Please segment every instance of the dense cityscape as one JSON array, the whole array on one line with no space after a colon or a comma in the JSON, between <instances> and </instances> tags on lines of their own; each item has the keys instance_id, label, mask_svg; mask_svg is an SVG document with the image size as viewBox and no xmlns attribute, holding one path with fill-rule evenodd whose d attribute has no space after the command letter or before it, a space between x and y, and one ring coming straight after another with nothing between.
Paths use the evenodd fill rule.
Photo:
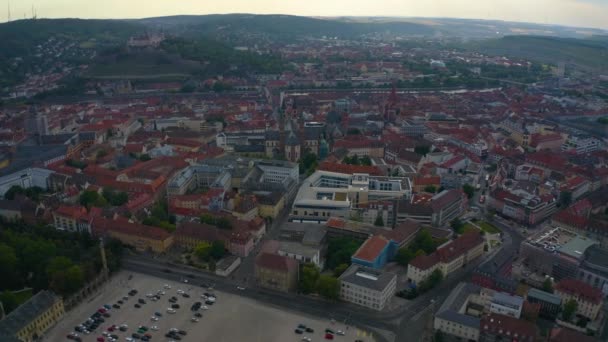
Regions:
<instances>
[{"instance_id":1,"label":"dense cityscape","mask_svg":"<svg viewBox=\"0 0 608 342\"><path fill-rule=\"evenodd\" d=\"M322 341L608 341L608 38L608 31L590 28L589 35L573 28L486 21L437 19L435 23L250 15L161 17L136 20L40 19L33 17L0 24L0 128L0 341Z\"/></svg>"}]
</instances>

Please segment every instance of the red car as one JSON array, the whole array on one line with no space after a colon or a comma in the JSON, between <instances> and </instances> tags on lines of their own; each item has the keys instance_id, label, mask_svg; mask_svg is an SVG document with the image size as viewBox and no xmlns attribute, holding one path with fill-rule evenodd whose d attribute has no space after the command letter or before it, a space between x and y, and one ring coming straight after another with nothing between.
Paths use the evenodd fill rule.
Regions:
<instances>
[{"instance_id":1,"label":"red car","mask_svg":"<svg viewBox=\"0 0 608 342\"><path fill-rule=\"evenodd\" d=\"M111 326L107 329L109 332L113 332L116 328L116 327L117 326L113 325Z\"/></svg>"},{"instance_id":2,"label":"red car","mask_svg":"<svg viewBox=\"0 0 608 342\"><path fill-rule=\"evenodd\" d=\"M97 340L99 342L103 342L106 340L102 337L98 337Z\"/></svg>"},{"instance_id":3,"label":"red car","mask_svg":"<svg viewBox=\"0 0 608 342\"><path fill-rule=\"evenodd\" d=\"M98 312L102 314L106 313L106 309L102 308L101 308L97 310L99 311Z\"/></svg>"},{"instance_id":4,"label":"red car","mask_svg":"<svg viewBox=\"0 0 608 342\"><path fill-rule=\"evenodd\" d=\"M326 333L325 335L325 339L329 340L333 340L334 339L334 335L329 333Z\"/></svg>"}]
</instances>

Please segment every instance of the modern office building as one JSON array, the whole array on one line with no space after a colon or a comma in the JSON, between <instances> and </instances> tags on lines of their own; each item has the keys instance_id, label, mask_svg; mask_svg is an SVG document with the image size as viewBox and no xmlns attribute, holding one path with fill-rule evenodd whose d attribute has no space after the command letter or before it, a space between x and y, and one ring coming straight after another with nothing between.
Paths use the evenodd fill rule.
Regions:
<instances>
[{"instance_id":1,"label":"modern office building","mask_svg":"<svg viewBox=\"0 0 608 342\"><path fill-rule=\"evenodd\" d=\"M381 271L353 264L341 275L339 279L341 284L340 297L343 300L375 310L383 310L387 303L391 300L394 295L396 288L397 277L395 273Z\"/></svg>"},{"instance_id":2,"label":"modern office building","mask_svg":"<svg viewBox=\"0 0 608 342\"><path fill-rule=\"evenodd\" d=\"M312 222L324 223L331 217L350 218L351 209L372 201L395 199L408 199L411 195L411 184L409 178L391 177L375 177L368 174L346 174L324 171L317 171L305 180L301 186L295 198L289 221Z\"/></svg>"}]
</instances>

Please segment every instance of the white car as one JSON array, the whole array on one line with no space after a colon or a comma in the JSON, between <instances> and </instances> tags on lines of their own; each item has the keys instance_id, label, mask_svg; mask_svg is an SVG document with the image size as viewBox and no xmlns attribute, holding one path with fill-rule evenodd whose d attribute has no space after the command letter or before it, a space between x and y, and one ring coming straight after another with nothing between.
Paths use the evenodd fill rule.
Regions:
<instances>
[{"instance_id":1,"label":"white car","mask_svg":"<svg viewBox=\"0 0 608 342\"><path fill-rule=\"evenodd\" d=\"M345 334L345 332L340 330L339 330L335 333L340 336L344 336Z\"/></svg>"},{"instance_id":2,"label":"white car","mask_svg":"<svg viewBox=\"0 0 608 342\"><path fill-rule=\"evenodd\" d=\"M183 282L187 284L189 281L188 279L183 279Z\"/></svg>"},{"instance_id":3,"label":"white car","mask_svg":"<svg viewBox=\"0 0 608 342\"><path fill-rule=\"evenodd\" d=\"M176 310L171 308L168 308L167 311L167 313L171 314L175 314L176 312Z\"/></svg>"},{"instance_id":4,"label":"white car","mask_svg":"<svg viewBox=\"0 0 608 342\"><path fill-rule=\"evenodd\" d=\"M133 342L134 340L134 339L130 337L126 337L125 340L128 342Z\"/></svg>"},{"instance_id":5,"label":"white car","mask_svg":"<svg viewBox=\"0 0 608 342\"><path fill-rule=\"evenodd\" d=\"M204 310L208 310L209 309L208 306L201 306L200 309Z\"/></svg>"},{"instance_id":6,"label":"white car","mask_svg":"<svg viewBox=\"0 0 608 342\"><path fill-rule=\"evenodd\" d=\"M180 330L176 328L172 328L168 331L173 332L177 332Z\"/></svg>"},{"instance_id":7,"label":"white car","mask_svg":"<svg viewBox=\"0 0 608 342\"><path fill-rule=\"evenodd\" d=\"M128 328L128 325L127 324L123 324L119 327Z\"/></svg>"},{"instance_id":8,"label":"white car","mask_svg":"<svg viewBox=\"0 0 608 342\"><path fill-rule=\"evenodd\" d=\"M158 326L152 326L150 329L153 331L158 331L159 330Z\"/></svg>"},{"instance_id":9,"label":"white car","mask_svg":"<svg viewBox=\"0 0 608 342\"><path fill-rule=\"evenodd\" d=\"M163 288L164 286L164 289L171 289L171 286L167 284L164 284Z\"/></svg>"},{"instance_id":10,"label":"white car","mask_svg":"<svg viewBox=\"0 0 608 342\"><path fill-rule=\"evenodd\" d=\"M195 317L192 317L191 320L193 322L199 322L199 319Z\"/></svg>"},{"instance_id":11,"label":"white car","mask_svg":"<svg viewBox=\"0 0 608 342\"><path fill-rule=\"evenodd\" d=\"M243 291L241 290L245 290L245 287L239 286L237 286L237 289Z\"/></svg>"},{"instance_id":12,"label":"white car","mask_svg":"<svg viewBox=\"0 0 608 342\"><path fill-rule=\"evenodd\" d=\"M306 337L303 337L301 341L306 342L310 342L313 340L309 337L305 336Z\"/></svg>"},{"instance_id":13,"label":"white car","mask_svg":"<svg viewBox=\"0 0 608 342\"><path fill-rule=\"evenodd\" d=\"M183 294L186 292L180 289L178 289L177 292L179 294Z\"/></svg>"},{"instance_id":14,"label":"white car","mask_svg":"<svg viewBox=\"0 0 608 342\"><path fill-rule=\"evenodd\" d=\"M151 316L151 321L155 321L155 322L159 320L158 317L154 316Z\"/></svg>"}]
</instances>

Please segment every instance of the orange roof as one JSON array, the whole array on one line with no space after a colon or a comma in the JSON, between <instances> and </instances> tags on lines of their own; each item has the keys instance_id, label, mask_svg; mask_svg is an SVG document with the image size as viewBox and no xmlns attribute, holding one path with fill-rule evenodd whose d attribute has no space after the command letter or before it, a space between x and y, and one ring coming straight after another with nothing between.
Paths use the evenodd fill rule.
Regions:
<instances>
[{"instance_id":1,"label":"orange roof","mask_svg":"<svg viewBox=\"0 0 608 342\"><path fill-rule=\"evenodd\" d=\"M378 167L374 166L360 165L338 164L339 163L322 162L318 169L320 170L348 174L359 173L363 173L372 175L376 176L380 176L382 175L381 171Z\"/></svg>"},{"instance_id":2,"label":"orange roof","mask_svg":"<svg viewBox=\"0 0 608 342\"><path fill-rule=\"evenodd\" d=\"M414 183L416 185L426 186L431 185L437 185L441 183L441 178L438 176L432 176L430 177L419 177L415 178Z\"/></svg>"},{"instance_id":3,"label":"orange roof","mask_svg":"<svg viewBox=\"0 0 608 342\"><path fill-rule=\"evenodd\" d=\"M326 226L329 227L333 228L337 228L341 229L345 227L346 223L345 221L339 218L332 217L326 222Z\"/></svg>"},{"instance_id":4,"label":"orange roof","mask_svg":"<svg viewBox=\"0 0 608 342\"><path fill-rule=\"evenodd\" d=\"M376 235L367 239L363 244L357 251L353 256L353 258L366 261L373 262L377 259L389 243L389 241L384 237L380 235Z\"/></svg>"},{"instance_id":5,"label":"orange roof","mask_svg":"<svg viewBox=\"0 0 608 342\"><path fill-rule=\"evenodd\" d=\"M603 296L601 290L579 280L566 278L562 280L556 284L556 289L557 291L577 296L586 301L591 302L595 304L601 303Z\"/></svg>"},{"instance_id":6,"label":"orange roof","mask_svg":"<svg viewBox=\"0 0 608 342\"><path fill-rule=\"evenodd\" d=\"M107 232L111 232L155 240L165 240L172 235L164 229L152 226L148 226L131 222L127 218L118 217L114 220L101 217L93 219L93 229L96 235L100 235Z\"/></svg>"}]
</instances>

